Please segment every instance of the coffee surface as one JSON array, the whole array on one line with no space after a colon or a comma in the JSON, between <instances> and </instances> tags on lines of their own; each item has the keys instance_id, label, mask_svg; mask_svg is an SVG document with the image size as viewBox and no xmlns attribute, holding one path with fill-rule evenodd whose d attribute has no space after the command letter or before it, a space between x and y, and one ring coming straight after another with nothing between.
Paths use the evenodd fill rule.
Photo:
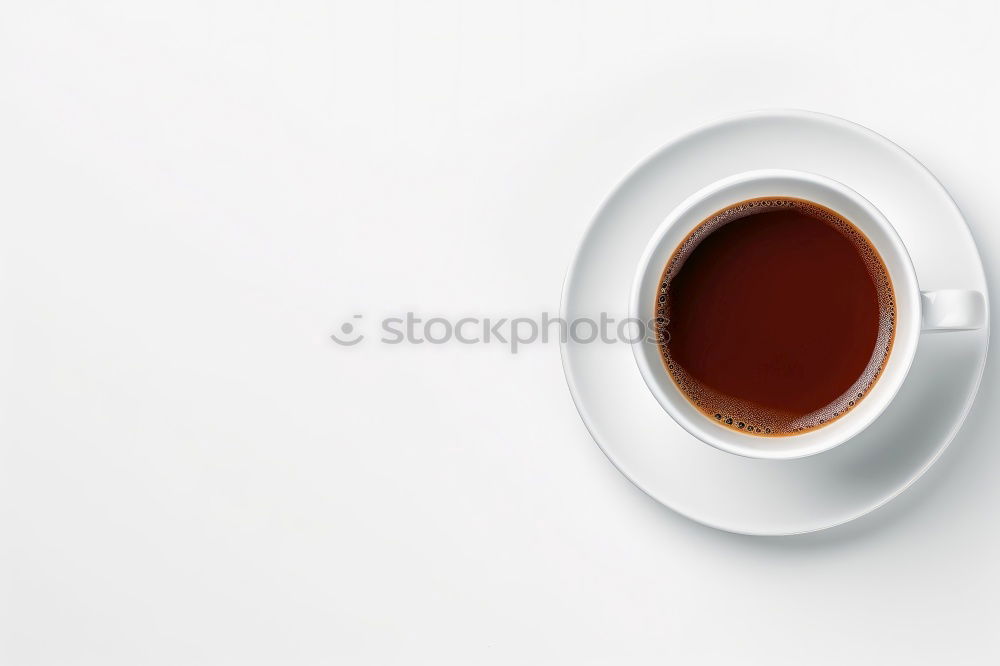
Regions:
<instances>
[{"instance_id":1,"label":"coffee surface","mask_svg":"<svg viewBox=\"0 0 1000 666\"><path fill-rule=\"evenodd\" d=\"M878 379L891 349L895 325L895 302L886 266L868 239L850 222L829 209L807 201L790 198L765 198L745 201L713 214L694 229L671 257L663 271L655 305L661 358L673 381L700 411L724 426L762 436L790 435L827 424L854 408Z\"/></svg>"}]
</instances>

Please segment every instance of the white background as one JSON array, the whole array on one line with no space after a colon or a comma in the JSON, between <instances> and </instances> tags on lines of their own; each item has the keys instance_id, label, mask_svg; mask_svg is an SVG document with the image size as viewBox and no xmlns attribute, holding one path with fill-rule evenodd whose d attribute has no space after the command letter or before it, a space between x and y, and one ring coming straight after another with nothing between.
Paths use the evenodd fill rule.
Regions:
<instances>
[{"instance_id":1,"label":"white background","mask_svg":"<svg viewBox=\"0 0 1000 666\"><path fill-rule=\"evenodd\" d=\"M718 116L763 107L802 107L847 117L885 134L915 154L942 180L968 217L995 294L998 275L998 5L990 2L522 2L6 2L0 5L0 147L2 456L0 460L0 663L22 665L626 663L723 664L981 664L1000 660L999 452L994 432L1000 368L992 358L969 422L933 471L888 507L850 525L801 538L747 538L703 528L657 505L621 477L589 438L566 391L556 345L534 345L514 357L502 346L336 346L326 337L357 312L373 320L412 308L426 315L530 315L556 311L562 278L587 222L623 173L672 136Z\"/></svg>"}]
</instances>

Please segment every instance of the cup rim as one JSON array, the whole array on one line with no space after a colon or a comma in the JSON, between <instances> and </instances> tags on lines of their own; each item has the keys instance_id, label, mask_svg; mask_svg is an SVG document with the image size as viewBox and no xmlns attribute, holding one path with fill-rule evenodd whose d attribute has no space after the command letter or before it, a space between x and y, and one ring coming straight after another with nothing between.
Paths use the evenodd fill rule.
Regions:
<instances>
[{"instance_id":1,"label":"cup rim","mask_svg":"<svg viewBox=\"0 0 1000 666\"><path fill-rule=\"evenodd\" d=\"M915 270L906 247L890 223L877 207L853 189L834 179L806 171L783 169L758 169L735 174L711 183L686 198L671 211L656 229L646 246L637 267L630 292L628 310L629 317L645 322L650 320L644 306L644 289L652 269L656 269L658 282L662 265L653 259L663 255L664 238L684 221L683 230L674 232L682 238L711 213L694 220L686 220L699 205L726 191L743 185L770 180L783 180L827 189L855 204L883 236L881 245L865 233L888 266L887 249L892 251L895 270L890 271L897 307L893 347L886 364L886 370L892 364L895 371L890 379L884 370L873 386L880 395L867 395L865 414L851 413L815 430L778 437L761 437L733 430L715 423L698 410L684 397L663 365L659 350L655 348L656 364L651 364L645 336L630 345L643 380L663 409L684 429L701 441L723 451L750 458L789 460L819 454L847 442L875 422L892 401L907 376L915 354L920 332L920 299ZM761 196L793 196L810 199L797 194L773 193L735 197L729 203L713 206L716 211L746 199ZM782 441L782 447L762 446L762 441ZM668 257L677 248L676 242L669 247ZM860 227L857 220L844 216ZM905 295L907 303L903 305L901 294Z\"/></svg>"}]
</instances>

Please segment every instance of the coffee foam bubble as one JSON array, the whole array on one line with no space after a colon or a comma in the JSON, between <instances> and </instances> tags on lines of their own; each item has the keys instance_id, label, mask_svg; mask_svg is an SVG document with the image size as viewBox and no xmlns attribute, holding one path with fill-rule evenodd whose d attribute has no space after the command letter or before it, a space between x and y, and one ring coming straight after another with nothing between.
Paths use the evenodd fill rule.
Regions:
<instances>
[{"instance_id":1,"label":"coffee foam bubble","mask_svg":"<svg viewBox=\"0 0 1000 666\"><path fill-rule=\"evenodd\" d=\"M689 401L704 414L721 425L758 436L783 436L799 434L827 425L849 412L869 393L884 369L892 348L896 319L896 305L891 282L885 264L867 237L851 223L833 211L806 200L785 197L781 198L762 198L744 201L715 213L692 230L670 257L661 275L660 284L654 300L655 326L662 362L676 385ZM797 415L783 412L716 391L692 378L671 356L668 330L670 313L669 290L672 278L680 271L688 257L703 240L726 224L754 214L792 209L826 223L848 238L857 249L876 289L880 311L878 331L872 357L863 372L849 389L825 407L805 415Z\"/></svg>"}]
</instances>

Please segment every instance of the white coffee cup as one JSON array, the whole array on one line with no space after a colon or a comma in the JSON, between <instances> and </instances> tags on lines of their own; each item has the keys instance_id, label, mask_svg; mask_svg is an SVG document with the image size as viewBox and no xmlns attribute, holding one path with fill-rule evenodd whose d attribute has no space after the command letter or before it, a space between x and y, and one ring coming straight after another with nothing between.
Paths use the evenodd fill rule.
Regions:
<instances>
[{"instance_id":1,"label":"white coffee cup","mask_svg":"<svg viewBox=\"0 0 1000 666\"><path fill-rule=\"evenodd\" d=\"M796 434L778 437L762 437L734 430L711 420L686 399L665 369L657 343L648 336L631 344L642 377L659 403L676 422L697 438L723 451L749 457L773 459L793 459L823 452L847 441L873 423L886 408L904 382L916 352L922 332L971 330L985 326L985 300L980 292L950 289L921 292L908 251L890 223L872 203L845 185L824 176L799 171L770 169L741 173L710 184L681 202L657 229L639 261L630 296L629 317L646 323L654 319L654 304L663 268L677 247L694 227L716 212L744 200L763 197L793 197L812 201L835 211L857 226L877 249L887 267L896 299L896 327L893 346L883 371L865 398L846 414L828 424Z\"/></svg>"}]
</instances>

